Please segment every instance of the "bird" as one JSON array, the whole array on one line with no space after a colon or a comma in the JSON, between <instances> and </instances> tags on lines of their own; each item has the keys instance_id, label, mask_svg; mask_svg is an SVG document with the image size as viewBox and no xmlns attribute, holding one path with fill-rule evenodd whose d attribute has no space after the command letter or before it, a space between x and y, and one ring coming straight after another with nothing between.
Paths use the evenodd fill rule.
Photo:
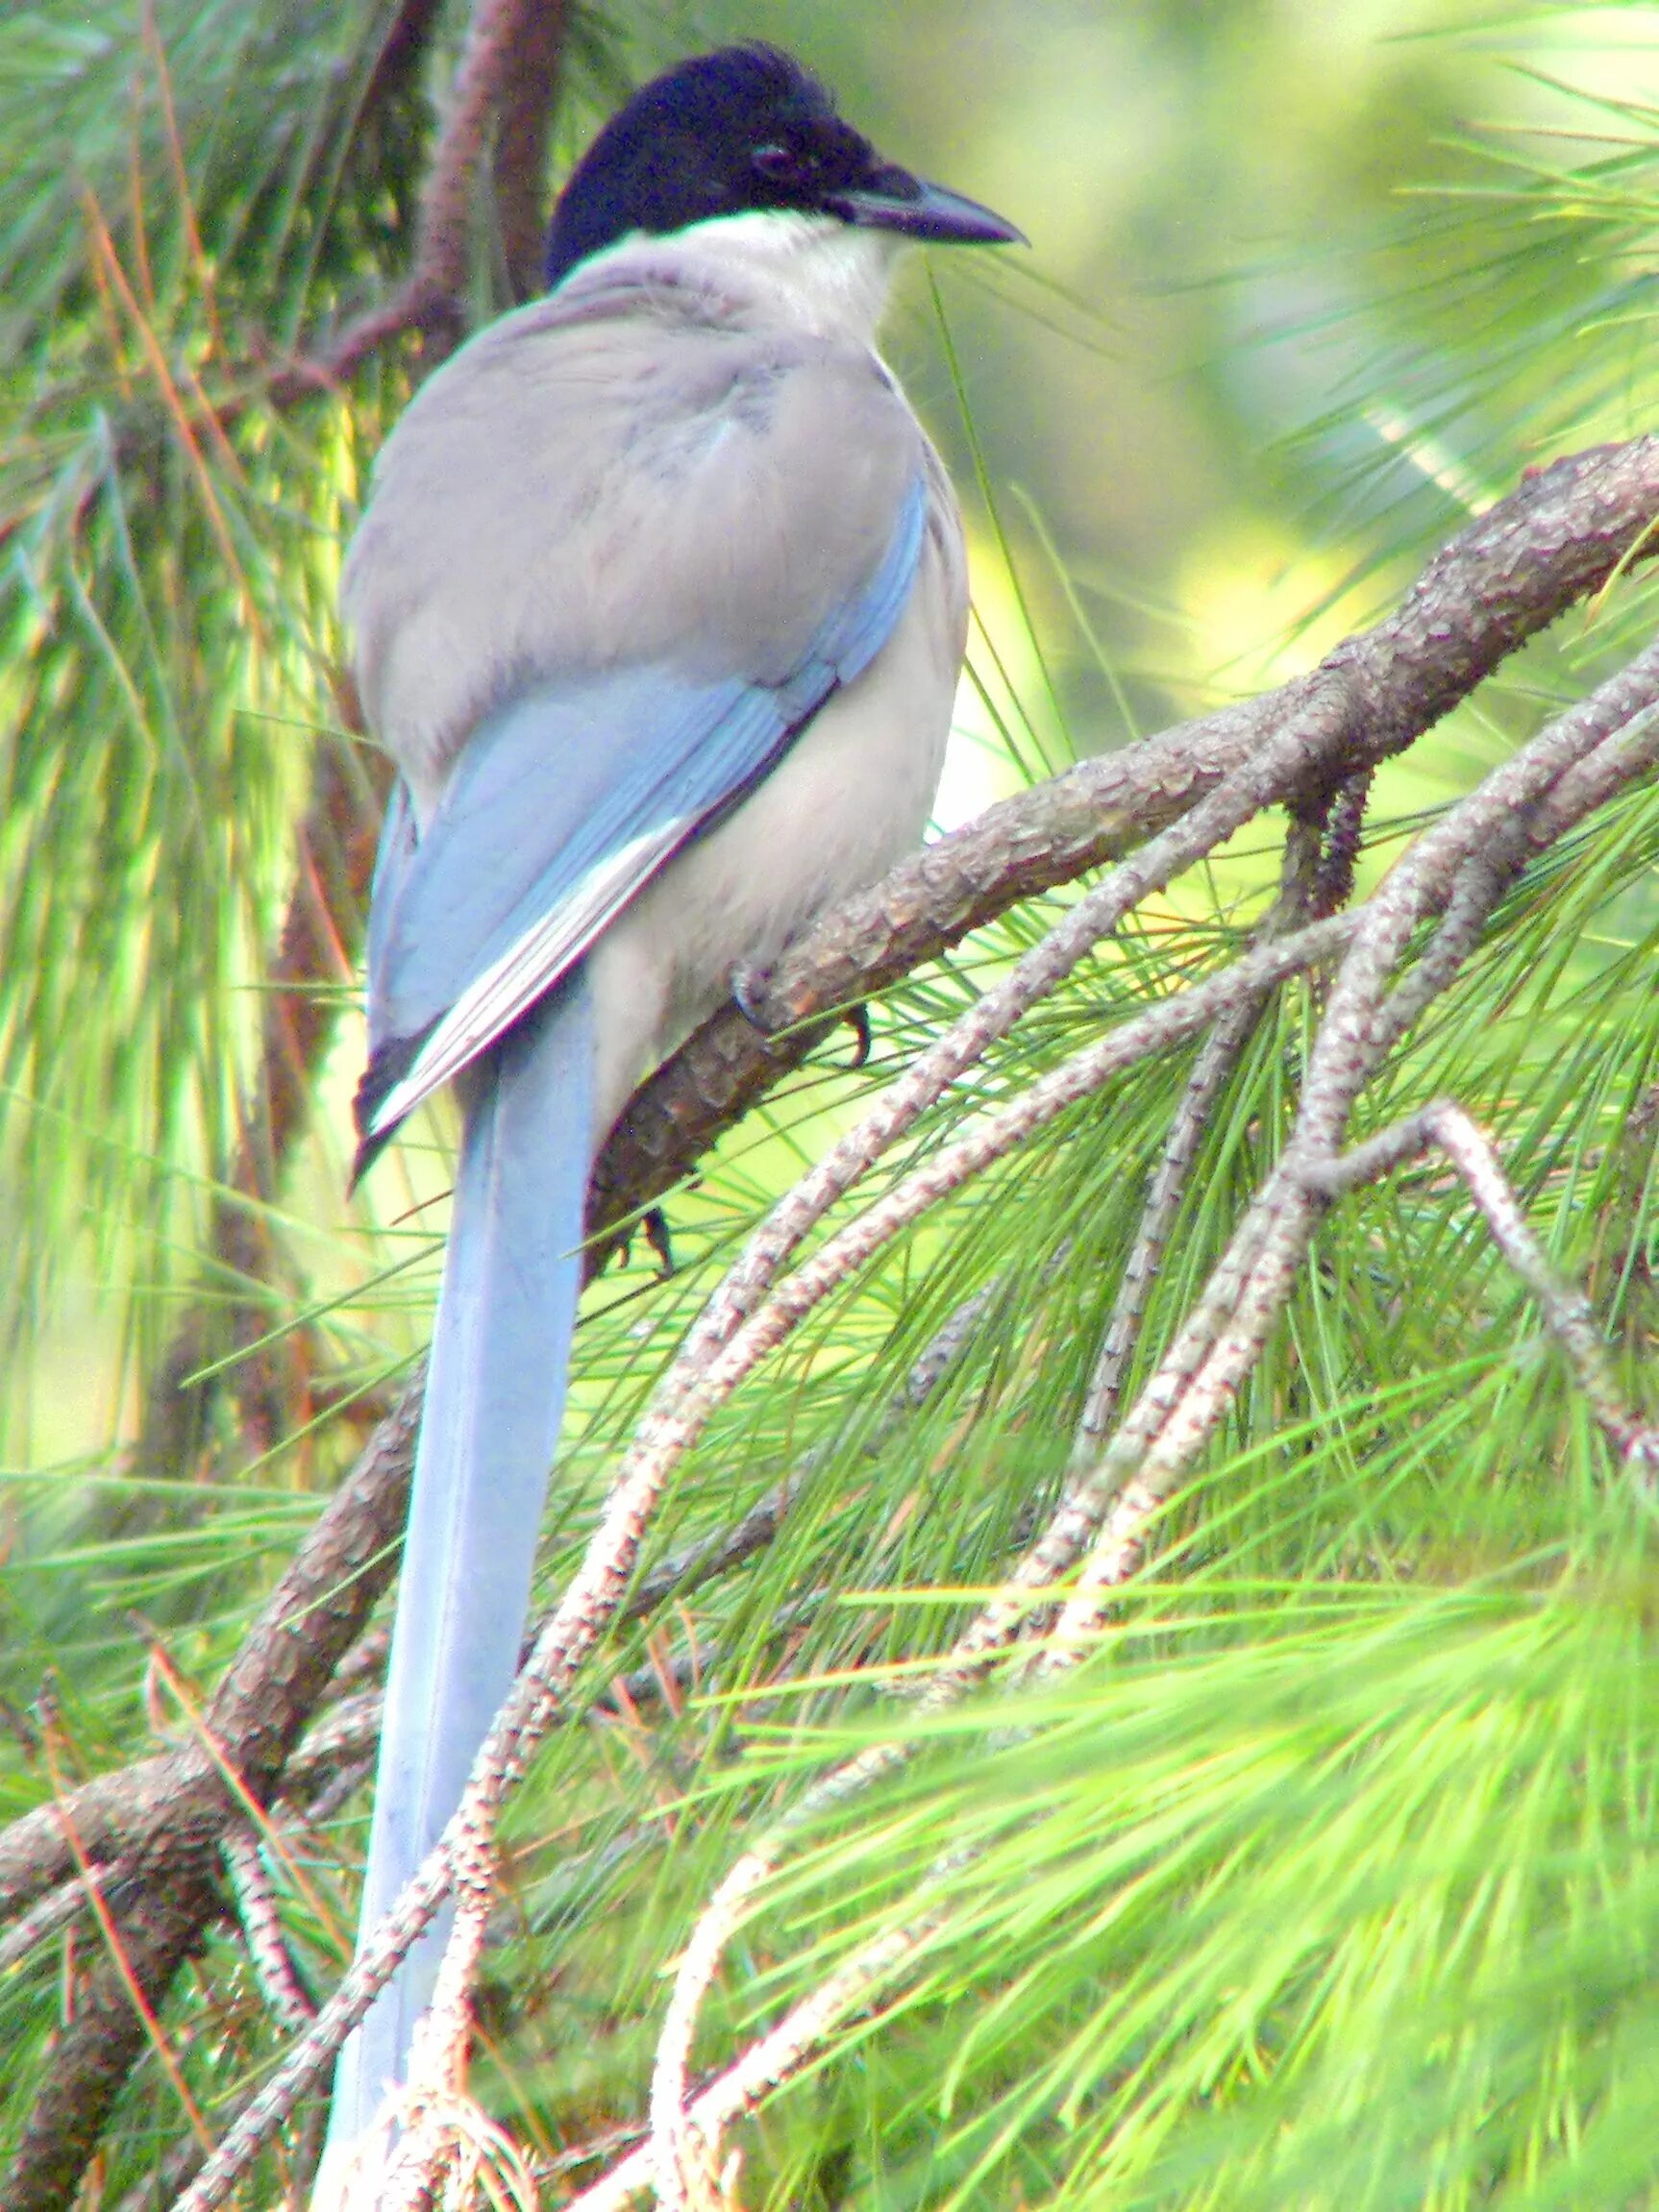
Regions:
<instances>
[{"instance_id":1,"label":"bird","mask_svg":"<svg viewBox=\"0 0 1659 2212\"><path fill-rule=\"evenodd\" d=\"M592 1159L633 1090L697 1025L829 905L875 882L922 840L941 771L968 624L963 530L946 469L874 342L898 249L909 242L1009 244L1023 233L987 209L883 159L807 67L755 42L693 56L643 86L603 127L562 188L550 222L543 294L482 329L425 382L382 446L341 575L341 606L366 724L397 767L374 873L367 931L368 1061L356 1102L359 1177L419 1105L453 1084L463 1121L403 1554L359 1933L384 1915L444 1829L519 1660L539 1524L560 1433ZM440 1921L418 1944L346 2045L334 2073L329 2151L362 2141L406 2069L446 1932Z\"/></svg>"}]
</instances>

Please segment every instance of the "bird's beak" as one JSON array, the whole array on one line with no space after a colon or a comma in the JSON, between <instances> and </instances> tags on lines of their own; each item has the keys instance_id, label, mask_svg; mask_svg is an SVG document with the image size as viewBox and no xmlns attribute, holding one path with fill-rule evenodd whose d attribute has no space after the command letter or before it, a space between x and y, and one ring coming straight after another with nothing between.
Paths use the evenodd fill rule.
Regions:
<instances>
[{"instance_id":1,"label":"bird's beak","mask_svg":"<svg viewBox=\"0 0 1659 2212\"><path fill-rule=\"evenodd\" d=\"M855 226L887 230L919 241L968 243L1029 243L1018 228L974 200L893 167L881 170L869 185L846 190L827 197L829 209Z\"/></svg>"}]
</instances>

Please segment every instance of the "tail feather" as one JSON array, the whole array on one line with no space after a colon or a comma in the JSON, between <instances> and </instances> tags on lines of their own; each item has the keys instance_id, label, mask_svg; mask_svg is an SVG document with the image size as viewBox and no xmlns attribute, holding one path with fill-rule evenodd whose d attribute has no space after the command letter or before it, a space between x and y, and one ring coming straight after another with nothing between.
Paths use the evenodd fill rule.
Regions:
<instances>
[{"instance_id":1,"label":"tail feather","mask_svg":"<svg viewBox=\"0 0 1659 2212\"><path fill-rule=\"evenodd\" d=\"M390 1907L453 1814L479 1747L517 1668L543 1502L563 1412L567 1363L582 1272L580 1252L590 1147L595 1038L585 973L579 968L472 1071L464 1141L424 1407L389 1670L361 1918L365 1931ZM334 2079L329 2158L341 2154L368 2129L388 2084L405 2078L412 2029L431 1993L448 1926L442 1919L422 1940L343 2050Z\"/></svg>"}]
</instances>

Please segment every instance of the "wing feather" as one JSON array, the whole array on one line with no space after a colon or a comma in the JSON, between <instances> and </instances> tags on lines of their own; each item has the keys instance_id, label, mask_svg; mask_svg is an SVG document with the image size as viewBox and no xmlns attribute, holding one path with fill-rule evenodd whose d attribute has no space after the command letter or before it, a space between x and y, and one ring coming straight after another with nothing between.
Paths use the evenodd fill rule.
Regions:
<instances>
[{"instance_id":1,"label":"wing feather","mask_svg":"<svg viewBox=\"0 0 1659 2212\"><path fill-rule=\"evenodd\" d=\"M407 798L395 801L383 843L370 932L370 1067L359 1094L360 1168L406 1116L483 1052L566 973L618 912L681 847L738 803L835 688L859 675L890 636L916 578L926 524L926 481L919 471L905 497L886 553L860 590L825 619L797 670L776 684L735 677L699 684L658 666L534 686L481 725L417 845Z\"/></svg>"}]
</instances>

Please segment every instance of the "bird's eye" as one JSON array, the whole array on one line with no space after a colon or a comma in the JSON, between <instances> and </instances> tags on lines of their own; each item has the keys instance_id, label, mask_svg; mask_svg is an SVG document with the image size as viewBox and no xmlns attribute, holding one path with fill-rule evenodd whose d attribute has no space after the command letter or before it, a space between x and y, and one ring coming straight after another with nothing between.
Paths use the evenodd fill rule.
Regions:
<instances>
[{"instance_id":1,"label":"bird's eye","mask_svg":"<svg viewBox=\"0 0 1659 2212\"><path fill-rule=\"evenodd\" d=\"M797 173L798 165L797 158L785 147L774 143L755 148L751 157L752 166L760 175L771 181L781 182L791 179Z\"/></svg>"}]
</instances>

